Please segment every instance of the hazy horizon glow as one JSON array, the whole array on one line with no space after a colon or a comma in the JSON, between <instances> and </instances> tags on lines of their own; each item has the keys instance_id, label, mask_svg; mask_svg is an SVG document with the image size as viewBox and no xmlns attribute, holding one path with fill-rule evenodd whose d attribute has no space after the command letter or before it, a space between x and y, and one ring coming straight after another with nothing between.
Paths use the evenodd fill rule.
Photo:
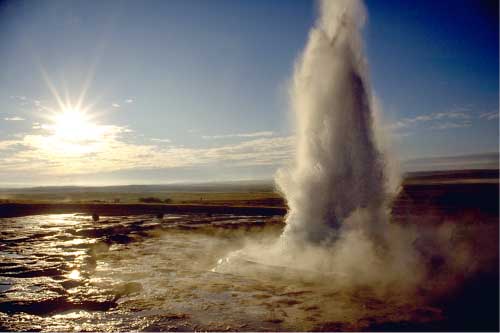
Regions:
<instances>
[{"instance_id":1,"label":"hazy horizon glow","mask_svg":"<svg viewBox=\"0 0 500 333\"><path fill-rule=\"evenodd\" d=\"M146 2L129 1L97 3L73 0L61 2L6 1L0 4L1 71L0 84L0 186L140 184L250 179L271 179L278 168L289 161L293 153L295 131L289 119L288 88L296 57L305 44L309 28L313 25L315 7L310 1L278 2L229 1L207 2L192 1ZM498 166L498 101L498 4L458 1L437 3L428 0L410 4L366 0L368 19L364 32L365 44L374 89L384 114L384 128L391 138L404 170Z\"/></svg>"}]
</instances>

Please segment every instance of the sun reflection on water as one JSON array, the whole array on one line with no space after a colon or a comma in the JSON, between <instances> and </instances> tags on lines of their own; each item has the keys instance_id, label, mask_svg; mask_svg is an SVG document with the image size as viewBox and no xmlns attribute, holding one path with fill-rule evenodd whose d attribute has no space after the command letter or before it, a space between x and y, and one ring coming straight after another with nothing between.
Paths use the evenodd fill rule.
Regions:
<instances>
[{"instance_id":1,"label":"sun reflection on water","mask_svg":"<svg viewBox=\"0 0 500 333\"><path fill-rule=\"evenodd\" d=\"M80 272L77 270L72 270L68 276L70 278L76 280L80 279Z\"/></svg>"}]
</instances>

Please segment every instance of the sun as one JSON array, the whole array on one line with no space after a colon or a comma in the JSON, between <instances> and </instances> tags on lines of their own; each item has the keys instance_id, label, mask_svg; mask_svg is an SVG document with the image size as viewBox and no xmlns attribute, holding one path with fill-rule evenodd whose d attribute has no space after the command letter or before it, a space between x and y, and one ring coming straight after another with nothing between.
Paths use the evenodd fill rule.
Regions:
<instances>
[{"instance_id":1,"label":"sun","mask_svg":"<svg viewBox=\"0 0 500 333\"><path fill-rule=\"evenodd\" d=\"M52 127L55 137L65 141L78 142L97 139L99 136L99 127L91 121L91 117L86 112L74 107L68 107L61 110L61 111L53 116L53 123Z\"/></svg>"},{"instance_id":2,"label":"sun","mask_svg":"<svg viewBox=\"0 0 500 333\"><path fill-rule=\"evenodd\" d=\"M90 112L93 104L84 105L84 101L93 76L93 70L91 70L83 85L78 97L74 102L72 99L65 85L62 90L65 92L65 98L62 98L61 93L53 83L43 67L40 68L43 77L57 104L57 108L43 107L48 113L47 117L50 123L42 127L50 132L51 141L58 143L58 146L79 145L77 151L84 151L88 149L82 149L84 145L101 140L106 131L106 126L101 126L94 122L94 116Z\"/></svg>"},{"instance_id":3,"label":"sun","mask_svg":"<svg viewBox=\"0 0 500 333\"><path fill-rule=\"evenodd\" d=\"M41 67L41 73L54 99L55 104L51 107L45 105L41 108L46 112L42 116L48 121L41 124L39 134L30 136L30 140L52 159L63 158L65 165L70 165L69 160L77 163L80 159L110 150L121 130L119 126L99 124L97 120L107 110L93 110L97 102L85 102L85 98L93 77L93 69L88 75L77 98L73 99L66 86L62 86L63 96L51 80L45 70Z\"/></svg>"},{"instance_id":4,"label":"sun","mask_svg":"<svg viewBox=\"0 0 500 333\"><path fill-rule=\"evenodd\" d=\"M89 108L81 108L73 106L69 103L56 110L52 110L48 118L50 122L42 127L48 132L42 138L44 149L52 154L77 157L101 151L108 143L114 132L113 126L98 125L94 120L94 116L88 112Z\"/></svg>"}]
</instances>

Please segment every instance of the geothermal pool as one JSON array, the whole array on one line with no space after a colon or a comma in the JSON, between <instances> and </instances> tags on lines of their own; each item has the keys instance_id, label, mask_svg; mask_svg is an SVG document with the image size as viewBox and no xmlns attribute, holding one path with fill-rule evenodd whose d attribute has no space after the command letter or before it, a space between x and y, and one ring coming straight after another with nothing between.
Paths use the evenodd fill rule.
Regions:
<instances>
[{"instance_id":1,"label":"geothermal pool","mask_svg":"<svg viewBox=\"0 0 500 333\"><path fill-rule=\"evenodd\" d=\"M245 274L237 274L218 269L218 261L249 242L265 245L276 241L282 230L281 217L214 215L166 215L162 220L151 216L103 217L95 224L89 216L74 214L59 214L0 219L0 330L89 331L142 330L147 331L172 330L180 331L209 330L256 331L382 329L413 327L424 328L444 320L444 310L438 306L432 306L417 298L402 298L397 295L377 295L376 291L367 288L343 289L299 275L287 274L282 268L263 265L256 262L241 260L239 264Z\"/></svg>"}]
</instances>

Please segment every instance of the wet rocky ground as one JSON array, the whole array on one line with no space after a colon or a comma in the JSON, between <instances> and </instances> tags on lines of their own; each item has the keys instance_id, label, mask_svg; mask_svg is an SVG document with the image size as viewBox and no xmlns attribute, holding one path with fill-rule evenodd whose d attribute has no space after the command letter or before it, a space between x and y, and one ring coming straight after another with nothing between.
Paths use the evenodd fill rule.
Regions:
<instances>
[{"instance_id":1,"label":"wet rocky ground","mask_svg":"<svg viewBox=\"0 0 500 333\"><path fill-rule=\"evenodd\" d=\"M90 216L74 214L56 214L0 219L0 330L83 330L174 329L194 330L196 325L188 311L183 310L182 303L191 303L196 292L202 293L207 299L212 297L202 291L219 274L210 272L209 266L214 264L215 255L222 255L228 248L218 249L234 230L236 225L239 232L259 233L266 225L266 232L281 230L281 219L270 217L241 217L229 215L169 215L164 217L144 216L103 217L99 222L93 222ZM210 305L202 302L202 309L191 309L206 312ZM220 329L226 328L210 322L205 326ZM223 297L217 293L213 300ZM215 237L220 240L219 244L214 243ZM203 253L210 247L210 254ZM207 285L199 288L199 282Z\"/></svg>"},{"instance_id":2,"label":"wet rocky ground","mask_svg":"<svg viewBox=\"0 0 500 333\"><path fill-rule=\"evenodd\" d=\"M235 274L214 269L219 260L250 241L271 242L280 235L283 225L281 216L238 216L226 214L173 214L157 217L150 215L101 217L100 222L93 222L91 216L74 214L55 214L0 219L0 331L121 331L125 330L162 331L166 330L185 331L205 330L214 331L273 331L302 330L330 331L341 330L400 330L493 329L499 326L491 312L498 308L497 298L491 296L498 288L498 275L490 272L465 281L455 292L430 301L424 297L405 298L387 295L382 298L370 289L345 290L306 279L292 278L278 266L263 270L252 267L257 263L246 262L247 270L259 274ZM488 227L479 233L486 234L498 229Z\"/></svg>"}]
</instances>

